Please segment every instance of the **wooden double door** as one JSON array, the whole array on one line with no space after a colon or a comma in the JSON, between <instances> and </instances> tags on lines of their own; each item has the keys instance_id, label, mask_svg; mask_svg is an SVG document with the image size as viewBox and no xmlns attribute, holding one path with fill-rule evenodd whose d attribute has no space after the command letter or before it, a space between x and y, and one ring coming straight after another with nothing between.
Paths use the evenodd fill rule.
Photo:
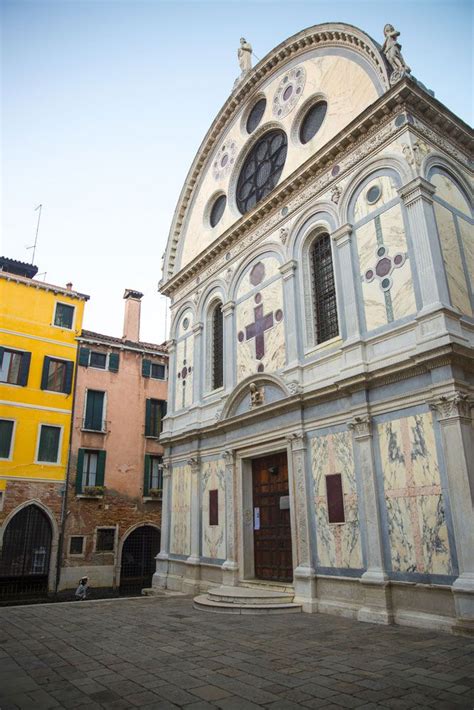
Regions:
<instances>
[{"instance_id":1,"label":"wooden double door","mask_svg":"<svg viewBox=\"0 0 474 710\"><path fill-rule=\"evenodd\" d=\"M293 580L292 544L291 534L287 456L285 452L252 460L254 531L254 551L255 577L264 580L289 582Z\"/></svg>"}]
</instances>

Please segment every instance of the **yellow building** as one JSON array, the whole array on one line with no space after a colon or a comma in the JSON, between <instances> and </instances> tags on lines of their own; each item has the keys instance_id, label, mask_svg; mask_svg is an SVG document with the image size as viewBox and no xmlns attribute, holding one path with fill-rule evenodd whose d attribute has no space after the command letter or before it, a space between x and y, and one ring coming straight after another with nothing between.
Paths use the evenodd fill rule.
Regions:
<instances>
[{"instance_id":1,"label":"yellow building","mask_svg":"<svg viewBox=\"0 0 474 710\"><path fill-rule=\"evenodd\" d=\"M34 280L38 267L1 257L0 262L0 422L0 597L54 590L55 585L57 549L61 522L62 501L68 461L77 348L76 337L81 331L85 303L89 297L72 290L71 283L65 288Z\"/></svg>"}]
</instances>

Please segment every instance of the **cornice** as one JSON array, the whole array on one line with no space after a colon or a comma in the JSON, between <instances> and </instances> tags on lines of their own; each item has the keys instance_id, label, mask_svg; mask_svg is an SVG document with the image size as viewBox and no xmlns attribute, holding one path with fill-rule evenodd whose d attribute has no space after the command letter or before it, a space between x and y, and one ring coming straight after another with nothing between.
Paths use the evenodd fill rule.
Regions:
<instances>
[{"instance_id":1,"label":"cornice","mask_svg":"<svg viewBox=\"0 0 474 710\"><path fill-rule=\"evenodd\" d=\"M308 198L328 189L331 184L339 181L364 154L380 148L413 121L429 124L430 132L438 136L438 144L445 148L447 136L467 157L472 149L472 132L470 128L419 86L413 78L405 77L370 106L286 179L264 200L248 214L243 216L194 259L176 274L160 285L160 292L171 297L184 285L199 275L200 281L213 274L208 266L246 236L252 244L267 231L275 229L284 221ZM395 125L394 118L404 114L404 121L399 125ZM284 205L288 210L284 216L280 213ZM172 238L179 237L179 229ZM365 145L366 151L357 150ZM433 126L441 132L437 135ZM311 196L306 194L311 189Z\"/></svg>"}]
</instances>

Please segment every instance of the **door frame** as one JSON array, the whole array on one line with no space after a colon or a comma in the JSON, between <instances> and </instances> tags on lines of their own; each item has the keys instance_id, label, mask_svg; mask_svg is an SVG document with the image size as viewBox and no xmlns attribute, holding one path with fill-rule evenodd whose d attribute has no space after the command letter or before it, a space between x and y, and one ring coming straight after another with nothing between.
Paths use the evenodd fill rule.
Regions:
<instances>
[{"instance_id":1,"label":"door frame","mask_svg":"<svg viewBox=\"0 0 474 710\"><path fill-rule=\"evenodd\" d=\"M238 526L236 537L237 560L239 564L239 581L251 580L255 579L254 545L253 512L253 487L252 460L266 456L286 452L288 468L288 483L290 502L290 518L291 540L293 567L293 575L298 564L296 540L295 494L292 462L291 445L282 437L259 445L248 447L236 452L236 473L237 479L236 518Z\"/></svg>"}]
</instances>

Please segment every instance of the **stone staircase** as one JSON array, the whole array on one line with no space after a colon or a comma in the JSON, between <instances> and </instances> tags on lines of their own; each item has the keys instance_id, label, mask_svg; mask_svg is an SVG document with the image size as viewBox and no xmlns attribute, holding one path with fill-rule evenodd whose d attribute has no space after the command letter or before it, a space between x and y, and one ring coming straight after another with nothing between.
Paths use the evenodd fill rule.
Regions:
<instances>
[{"instance_id":1,"label":"stone staircase","mask_svg":"<svg viewBox=\"0 0 474 710\"><path fill-rule=\"evenodd\" d=\"M240 586L222 586L209 589L207 593L194 598L194 608L217 613L239 614L298 613L302 611L302 605L294 603L294 590L292 586L283 584L262 582L258 580L246 582Z\"/></svg>"}]
</instances>

